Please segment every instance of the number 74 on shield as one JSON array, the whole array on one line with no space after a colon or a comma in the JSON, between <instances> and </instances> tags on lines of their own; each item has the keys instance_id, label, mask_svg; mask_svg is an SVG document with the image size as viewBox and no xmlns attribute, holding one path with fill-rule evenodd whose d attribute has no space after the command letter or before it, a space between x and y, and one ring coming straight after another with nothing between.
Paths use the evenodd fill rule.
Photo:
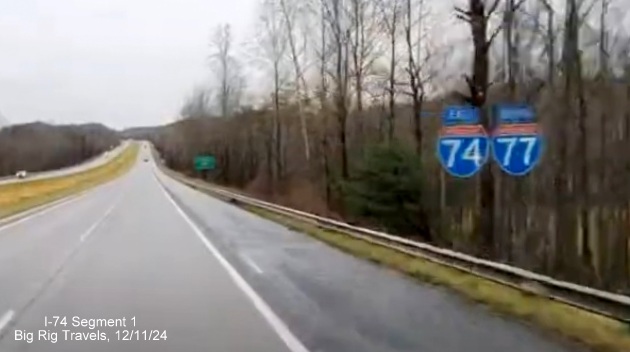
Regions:
<instances>
[{"instance_id":1,"label":"number 74 on shield","mask_svg":"<svg viewBox=\"0 0 630 352\"><path fill-rule=\"evenodd\" d=\"M448 173L456 177L469 177L477 173L482 165L486 162L488 155L488 149L489 141L487 136L477 135L445 135L440 137L438 144L438 156L441 163Z\"/></svg>"},{"instance_id":2,"label":"number 74 on shield","mask_svg":"<svg viewBox=\"0 0 630 352\"><path fill-rule=\"evenodd\" d=\"M454 167L459 158L465 160L472 161L477 167L481 166L485 158L481 153L480 148L480 138L473 138L470 142L461 153L461 156L459 153L461 148L465 141L461 139L445 139L441 141L441 144L448 147L449 151L447 161L447 167L450 168Z\"/></svg>"}]
</instances>

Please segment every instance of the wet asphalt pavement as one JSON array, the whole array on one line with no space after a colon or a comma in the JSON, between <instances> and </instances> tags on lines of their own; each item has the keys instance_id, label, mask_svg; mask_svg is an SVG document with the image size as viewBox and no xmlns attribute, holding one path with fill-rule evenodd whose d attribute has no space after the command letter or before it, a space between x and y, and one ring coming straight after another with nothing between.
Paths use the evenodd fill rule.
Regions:
<instances>
[{"instance_id":1,"label":"wet asphalt pavement","mask_svg":"<svg viewBox=\"0 0 630 352\"><path fill-rule=\"evenodd\" d=\"M152 161L144 163L141 158L129 174L55 208L17 223L0 226L0 351L104 351L331 352L341 351L356 352L486 352L490 351L531 352L579 351L575 346L543 334L521 323L497 315L480 306L469 303L444 289L419 283L395 272L345 254L318 241L198 192L160 173ZM125 319L125 326L73 326L74 319ZM66 325L50 323L55 316L66 317ZM23 341L33 332L33 343ZM50 341L51 337L56 331L57 343Z\"/></svg>"}]
</instances>

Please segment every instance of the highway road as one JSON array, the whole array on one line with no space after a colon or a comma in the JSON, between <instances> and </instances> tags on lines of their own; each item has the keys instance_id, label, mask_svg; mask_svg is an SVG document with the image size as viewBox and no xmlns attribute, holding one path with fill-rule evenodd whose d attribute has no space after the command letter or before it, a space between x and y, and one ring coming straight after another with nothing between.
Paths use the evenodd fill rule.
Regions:
<instances>
[{"instance_id":1,"label":"highway road","mask_svg":"<svg viewBox=\"0 0 630 352\"><path fill-rule=\"evenodd\" d=\"M89 159L79 164L56 170L33 173L28 173L27 178L19 179L14 176L11 176L0 178L0 185L15 183L34 180L63 176L83 171L103 165L117 156L129 145L129 141L124 141L113 149L102 154Z\"/></svg>"},{"instance_id":2,"label":"highway road","mask_svg":"<svg viewBox=\"0 0 630 352\"><path fill-rule=\"evenodd\" d=\"M471 304L441 288L420 284L397 273L345 254L306 236L193 190L160 173L152 160L143 163L142 157L127 175L62 204L0 227L0 352L150 351L285 352L412 352L487 352L491 351L534 352L582 351L580 347L539 332L525 325L494 314L482 307ZM143 148L140 153L150 158L148 149Z\"/></svg>"}]
</instances>

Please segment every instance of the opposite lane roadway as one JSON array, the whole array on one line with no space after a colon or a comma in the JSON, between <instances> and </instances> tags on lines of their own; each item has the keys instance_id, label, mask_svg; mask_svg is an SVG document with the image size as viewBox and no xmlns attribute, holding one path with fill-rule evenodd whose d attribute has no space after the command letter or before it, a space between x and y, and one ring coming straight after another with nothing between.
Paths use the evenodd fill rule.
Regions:
<instances>
[{"instance_id":1,"label":"opposite lane roadway","mask_svg":"<svg viewBox=\"0 0 630 352\"><path fill-rule=\"evenodd\" d=\"M442 289L420 284L394 272L344 254L317 241L184 186L157 171L153 161L142 163L142 157L130 173L69 202L17 223L0 228L0 351L64 351L110 351L325 352L394 352L480 352L497 351L526 352L577 351L577 347L545 336L523 325L492 314L482 307L471 305ZM126 319L126 327L73 327L74 317L85 319ZM70 333L91 333L102 341L75 341L69 341ZM48 332L57 332L57 343L38 340L38 330L50 339ZM33 343L15 340L29 332L34 332ZM54 316L66 317L66 325L50 323ZM159 341L145 341L145 330ZM142 148L140 153L149 155L148 148ZM126 337L132 341L118 341Z\"/></svg>"},{"instance_id":2,"label":"opposite lane roadway","mask_svg":"<svg viewBox=\"0 0 630 352\"><path fill-rule=\"evenodd\" d=\"M4 177L0 178L0 185L15 183L48 178L63 176L88 170L105 164L117 156L129 145L129 141L126 140L114 148L87 160L79 164L56 170L28 173L27 177L23 179L20 179L13 176Z\"/></svg>"}]
</instances>

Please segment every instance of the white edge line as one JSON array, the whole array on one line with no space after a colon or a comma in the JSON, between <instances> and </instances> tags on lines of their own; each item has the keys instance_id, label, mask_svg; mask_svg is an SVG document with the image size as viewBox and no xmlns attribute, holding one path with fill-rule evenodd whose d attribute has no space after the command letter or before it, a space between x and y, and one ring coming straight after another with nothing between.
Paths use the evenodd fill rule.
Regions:
<instances>
[{"instance_id":1,"label":"white edge line","mask_svg":"<svg viewBox=\"0 0 630 352\"><path fill-rule=\"evenodd\" d=\"M236 270L220 253L197 226L179 206L165 189L158 179L156 174L154 176L164 194L177 211L188 224L205 246L216 258L228 273L236 284L252 302L257 309L267 321L278 335L292 352L310 352L293 334L286 325L273 311L269 306L253 289Z\"/></svg>"},{"instance_id":2,"label":"white edge line","mask_svg":"<svg viewBox=\"0 0 630 352\"><path fill-rule=\"evenodd\" d=\"M247 264L255 270L258 274L262 274L264 273L262 269L250 258L248 257L242 256L242 257Z\"/></svg>"},{"instance_id":3,"label":"white edge line","mask_svg":"<svg viewBox=\"0 0 630 352\"><path fill-rule=\"evenodd\" d=\"M0 332L10 323L13 318L15 314L16 313L12 310L10 310L0 317Z\"/></svg>"}]
</instances>

